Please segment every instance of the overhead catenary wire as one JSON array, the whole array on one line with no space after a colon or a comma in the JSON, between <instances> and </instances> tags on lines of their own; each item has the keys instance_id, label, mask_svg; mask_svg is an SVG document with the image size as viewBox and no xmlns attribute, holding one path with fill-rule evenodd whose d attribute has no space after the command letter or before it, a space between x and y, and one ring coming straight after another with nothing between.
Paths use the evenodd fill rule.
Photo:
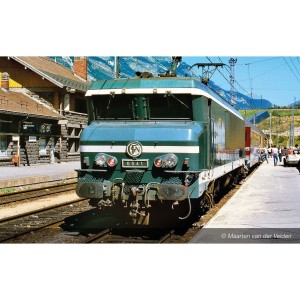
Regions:
<instances>
[{"instance_id":1,"label":"overhead catenary wire","mask_svg":"<svg viewBox=\"0 0 300 300\"><path fill-rule=\"evenodd\" d=\"M234 88L237 93L239 91L235 89L230 82L218 68L217 69L217 70L225 80L229 83L230 87L233 87L233 90ZM208 58L210 57L205 57L211 62L209 63L214 63ZM226 68L226 66L228 65L224 64Z\"/></svg>"},{"instance_id":2,"label":"overhead catenary wire","mask_svg":"<svg viewBox=\"0 0 300 300\"><path fill-rule=\"evenodd\" d=\"M217 70L221 75L230 85L231 88L232 86L232 85L221 71L217 69ZM242 90L248 94L249 93L245 88L241 86L237 80L235 80L235 82ZM224 64L225 65L225 69L229 72L227 73L231 74L229 70L227 69L231 69L230 68L228 65ZM233 88L236 92L241 93L236 89L233 85ZM206 58L211 62L212 62L207 56ZM221 59L219 57L219 60L223 63Z\"/></svg>"},{"instance_id":3,"label":"overhead catenary wire","mask_svg":"<svg viewBox=\"0 0 300 300\"><path fill-rule=\"evenodd\" d=\"M291 66L285 58L286 57L271 57L273 58L269 58L252 62L247 63L243 64L236 64L239 65L246 65L248 68L248 79L250 83L251 93L252 97L253 96L253 92L252 79L256 78L263 75L268 72L270 72L285 65L286 65L290 68L289 69L293 74L296 79L296 80L300 82L300 73L292 58L289 57L290 60L295 70L295 71L293 70ZM281 59L282 58L284 59L284 63L277 66L258 75L251 77L250 78L250 73L249 66L253 64L262 63L271 60L277 59ZM300 61L298 57L296 57L298 63L300 64ZM296 73L299 74L299 78L296 74ZM276 89L277 90L285 90L283 89ZM241 87L237 81L236 83ZM220 61L222 60L219 57ZM272 89L272 90L276 90L274 89Z\"/></svg>"},{"instance_id":4,"label":"overhead catenary wire","mask_svg":"<svg viewBox=\"0 0 300 300\"><path fill-rule=\"evenodd\" d=\"M235 82L244 92L249 93L246 89L242 87L240 83L235 79ZM230 68L228 65L224 64L225 65L225 69L229 74L230 76L230 73L231 75ZM220 57L218 57L221 62L223 63L223 62ZM238 92L240 91L235 90ZM230 85L231 85L231 84L229 81ZM227 81L228 83L228 80Z\"/></svg>"},{"instance_id":5,"label":"overhead catenary wire","mask_svg":"<svg viewBox=\"0 0 300 300\"><path fill-rule=\"evenodd\" d=\"M298 78L293 70L285 58L284 56L283 58L284 60L290 70L298 82L300 82L299 78Z\"/></svg>"},{"instance_id":6,"label":"overhead catenary wire","mask_svg":"<svg viewBox=\"0 0 300 300\"><path fill-rule=\"evenodd\" d=\"M240 65L246 65L259 63L271 60L280 58L278 57L274 57L266 59L253 62L244 64L237 64Z\"/></svg>"},{"instance_id":7,"label":"overhead catenary wire","mask_svg":"<svg viewBox=\"0 0 300 300\"><path fill-rule=\"evenodd\" d=\"M217 69L223 78L229 83L230 87L232 87L236 92L240 93L239 92L234 86L232 86L231 81L230 83L226 77L225 77L221 71ZM236 84L245 92L248 94L250 93L245 89L235 80ZM245 99L248 105L253 109L255 109L252 104L247 101L247 99ZM231 74L230 70L229 72L230 67L228 65L224 64L226 69L227 67L228 69L227 68L228 73ZM211 62L212 64L212 61L208 58L210 57L205 57ZM218 57L221 62L223 63L221 59L219 58L221 57Z\"/></svg>"},{"instance_id":8,"label":"overhead catenary wire","mask_svg":"<svg viewBox=\"0 0 300 300\"><path fill-rule=\"evenodd\" d=\"M297 67L296 66L290 56L289 58L295 69L299 75L300 77L300 74Z\"/></svg>"},{"instance_id":9,"label":"overhead catenary wire","mask_svg":"<svg viewBox=\"0 0 300 300\"><path fill-rule=\"evenodd\" d=\"M240 93L224 75L221 71L217 69L218 71L225 80L229 83L230 87L231 87L238 93ZM242 90L248 94L248 91L246 90L235 80L235 84L236 82L237 84ZM255 109L251 102L249 103L247 99L244 99L247 103L253 110ZM230 69L228 65L224 64L225 66L226 67ZM207 56L206 58L212 63L212 62ZM231 73L227 68L228 73L231 75ZM218 57L221 62L223 63L221 59L219 58L221 57ZM226 99L224 100L227 102L229 102ZM231 105L233 104L231 103L230 103Z\"/></svg>"},{"instance_id":10,"label":"overhead catenary wire","mask_svg":"<svg viewBox=\"0 0 300 300\"><path fill-rule=\"evenodd\" d=\"M262 98L263 91L271 91L275 90L282 91L298 91L297 86L300 81L300 57L277 56L269 58L267 57L257 57L256 61L254 57L249 57L249 60L244 58L241 62L245 61L247 63L241 63L237 62L236 66L239 68L243 65L248 68L248 75L247 73L247 69L243 69L244 75L246 75L246 78L239 78L235 83L235 90L240 90L243 94L247 94L244 91L250 87L251 87L252 95L254 99ZM280 76L278 76L278 83L276 87L277 77L274 81L270 81L269 77L267 73L274 73L276 69L283 77L283 71L293 74L288 74L284 77L290 77L289 81L292 83L294 79L295 88L288 88L281 87L280 83L284 83L284 81L279 81ZM227 85L229 79L228 72L229 74L229 67L225 65L224 69L218 70L218 75L222 72L228 79L226 82L221 79L222 84L223 88ZM268 80L269 84L265 87L260 87L256 85L262 82L254 80L260 76L265 76ZM216 57L218 62L224 61L224 57ZM247 82L247 88L242 88L245 86L245 82ZM276 96L276 97L280 97L280 91ZM245 100L251 101L251 99L246 98ZM287 97L283 95L282 98ZM212 57L211 60L215 60ZM258 70L255 73L254 70ZM253 68L250 66L253 65ZM267 68L262 67L266 66Z\"/></svg>"}]
</instances>

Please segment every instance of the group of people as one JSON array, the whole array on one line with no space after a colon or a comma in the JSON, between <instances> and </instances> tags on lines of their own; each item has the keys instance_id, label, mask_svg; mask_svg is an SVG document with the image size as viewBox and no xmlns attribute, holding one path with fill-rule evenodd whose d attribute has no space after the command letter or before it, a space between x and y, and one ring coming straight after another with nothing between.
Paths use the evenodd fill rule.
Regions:
<instances>
[{"instance_id":1,"label":"group of people","mask_svg":"<svg viewBox=\"0 0 300 300\"><path fill-rule=\"evenodd\" d=\"M268 164L268 158L273 158L274 164L274 166L278 166L278 162L281 162L282 160L283 153L283 149L282 147L278 147L275 145L270 146L272 147L266 148L261 148L260 151L260 160L262 161L266 160Z\"/></svg>"},{"instance_id":2,"label":"group of people","mask_svg":"<svg viewBox=\"0 0 300 300\"><path fill-rule=\"evenodd\" d=\"M280 146L280 147L275 146L277 145L272 145L271 147L267 148L261 148L259 149L260 159L263 163L264 160L266 160L268 164L268 158L273 158L274 162L274 166L276 166L279 164L277 163L282 161L282 157L283 155L287 155L292 149L287 149L285 146L284 148ZM296 144L295 146L296 150L298 148L298 144Z\"/></svg>"},{"instance_id":3,"label":"group of people","mask_svg":"<svg viewBox=\"0 0 300 300\"><path fill-rule=\"evenodd\" d=\"M278 164L278 159L281 163L282 157L282 148L277 148L276 145L271 146L273 147L266 148L262 148L259 150L260 154L260 160L262 161L266 160L268 164L268 158L273 158L274 162L274 166L277 166Z\"/></svg>"}]
</instances>

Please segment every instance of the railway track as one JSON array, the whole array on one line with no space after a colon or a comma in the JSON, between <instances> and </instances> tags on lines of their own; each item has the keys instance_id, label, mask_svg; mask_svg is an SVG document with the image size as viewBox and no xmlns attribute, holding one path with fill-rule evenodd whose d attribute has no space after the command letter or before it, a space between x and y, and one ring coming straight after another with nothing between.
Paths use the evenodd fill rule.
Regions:
<instances>
[{"instance_id":1,"label":"railway track","mask_svg":"<svg viewBox=\"0 0 300 300\"><path fill-rule=\"evenodd\" d=\"M76 186L76 182L70 182L68 183L64 183L58 184L51 186L39 188L37 188L30 190L23 190L11 193L1 194L0 197L0 205L9 204L16 202L25 201L32 201L33 199L40 198L43 196L47 196L52 195L59 194L75 190Z\"/></svg>"},{"instance_id":2,"label":"railway track","mask_svg":"<svg viewBox=\"0 0 300 300\"><path fill-rule=\"evenodd\" d=\"M72 243L162 243L171 235L169 232L154 236L153 231L146 230L143 234L135 229L126 230L118 228L106 229L101 228L91 230L97 230L100 232L94 233L85 233L90 230L82 228L70 223L66 226L66 220L89 211L96 211L88 205L88 199L82 199L78 198L66 203L62 203L49 207L38 209L32 209L29 211L2 218L0 221L0 243L28 242L32 241L37 242L46 242L49 237L49 229L55 229L56 233L54 234L70 236L74 232L72 239ZM44 196L54 196L74 191L75 183L69 183L50 187L31 190L21 191L0 196L0 207L9 207L13 204L16 207L24 202L28 203L37 201ZM38 233L44 230L44 234L41 234L42 239L38 239ZM94 215L98 214L91 212L89 219ZM59 227L63 224L65 229Z\"/></svg>"},{"instance_id":3,"label":"railway track","mask_svg":"<svg viewBox=\"0 0 300 300\"><path fill-rule=\"evenodd\" d=\"M0 243L7 242L16 238L17 237L31 233L34 231L54 225L63 222L66 218L80 213L89 209L88 200L86 199L77 199L68 203L64 203L41 209L35 210L10 217L6 218L0 220Z\"/></svg>"},{"instance_id":4,"label":"railway track","mask_svg":"<svg viewBox=\"0 0 300 300\"><path fill-rule=\"evenodd\" d=\"M158 231L149 229L141 231L136 229L105 229L99 233L87 239L84 243L144 243L163 243L167 242L170 237L175 233L175 230L162 230Z\"/></svg>"},{"instance_id":5,"label":"railway track","mask_svg":"<svg viewBox=\"0 0 300 300\"><path fill-rule=\"evenodd\" d=\"M5 230L0 230L0 243L16 243L20 242L24 243L49 243L49 236L53 241L53 236L59 236L60 242L67 243L71 235L71 243L83 243L128 244L144 244L167 243L174 234L175 230L162 230L144 229L141 231L136 229L112 228L102 229L97 233L91 233L87 234L85 229L79 230L75 228L74 232L66 230L60 228L66 218L71 217L77 214L84 212L87 207L79 206L74 209L60 207L59 215L55 210L55 216L53 216L53 210L47 210L46 215L39 215L35 214L28 217L12 221L4 226ZM52 228L54 230L49 234Z\"/></svg>"}]
</instances>

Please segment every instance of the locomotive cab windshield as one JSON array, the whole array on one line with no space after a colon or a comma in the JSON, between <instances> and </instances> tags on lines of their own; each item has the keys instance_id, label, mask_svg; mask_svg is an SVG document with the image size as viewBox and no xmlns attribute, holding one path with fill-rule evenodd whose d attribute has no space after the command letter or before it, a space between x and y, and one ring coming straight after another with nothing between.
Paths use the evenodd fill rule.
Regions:
<instances>
[{"instance_id":1,"label":"locomotive cab windshield","mask_svg":"<svg viewBox=\"0 0 300 300\"><path fill-rule=\"evenodd\" d=\"M118 95L113 94L108 95L94 96L88 102L91 117L90 121L97 120L134 120L175 119L192 120L192 97L188 94L177 94L168 93L164 94L153 94L155 95L140 94L132 95L134 94Z\"/></svg>"}]
</instances>

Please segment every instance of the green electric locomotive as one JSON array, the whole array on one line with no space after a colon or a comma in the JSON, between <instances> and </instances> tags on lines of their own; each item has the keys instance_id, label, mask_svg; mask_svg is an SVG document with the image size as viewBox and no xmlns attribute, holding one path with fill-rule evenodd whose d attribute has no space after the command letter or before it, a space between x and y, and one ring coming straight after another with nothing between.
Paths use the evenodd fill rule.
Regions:
<instances>
[{"instance_id":1,"label":"green electric locomotive","mask_svg":"<svg viewBox=\"0 0 300 300\"><path fill-rule=\"evenodd\" d=\"M215 195L243 175L245 162L244 152L245 140L245 131L244 120L240 113L213 91L198 78L169 76L151 77L150 73L139 73L137 77L126 79L102 80L93 83L86 94L89 124L83 131L80 138L81 169L77 170L78 174L77 194L81 197L90 198L90 205L112 214L122 214L134 224L151 224L151 220L165 219L169 216L179 219L186 219L203 203L208 206L213 205Z\"/></svg>"}]
</instances>

